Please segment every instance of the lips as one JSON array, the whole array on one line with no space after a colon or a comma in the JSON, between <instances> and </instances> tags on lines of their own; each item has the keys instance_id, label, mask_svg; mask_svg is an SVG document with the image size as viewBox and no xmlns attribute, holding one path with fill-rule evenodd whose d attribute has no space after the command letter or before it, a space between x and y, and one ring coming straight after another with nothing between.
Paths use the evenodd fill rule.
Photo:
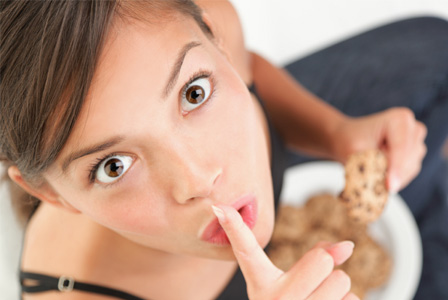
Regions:
<instances>
[{"instance_id":1,"label":"lips","mask_svg":"<svg viewBox=\"0 0 448 300\"><path fill-rule=\"evenodd\" d=\"M257 215L257 207L255 197L251 196L244 196L231 205L240 213L240 214L245 224L251 229L255 226ZM229 240L225 232L219 223L216 217L215 219L211 221L204 231L201 237L201 240L214 244L221 245L226 245L230 244Z\"/></svg>"}]
</instances>

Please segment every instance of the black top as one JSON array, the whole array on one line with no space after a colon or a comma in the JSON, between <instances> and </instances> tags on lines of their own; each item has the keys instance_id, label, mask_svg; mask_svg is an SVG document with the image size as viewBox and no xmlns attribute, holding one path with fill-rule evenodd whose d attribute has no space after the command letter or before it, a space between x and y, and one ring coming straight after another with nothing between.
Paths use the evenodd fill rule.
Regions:
<instances>
[{"instance_id":1,"label":"black top","mask_svg":"<svg viewBox=\"0 0 448 300\"><path fill-rule=\"evenodd\" d=\"M75 290L93 293L110 296L118 299L135 300L143 300L143 298L138 297L123 291L103 286L80 282L76 281L72 278L67 276L55 277L47 275L20 271L20 281L23 293L36 293L48 291L68 291ZM285 147L278 134L273 127L263 103L257 93L254 84L249 87L249 91L254 94L259 101L262 107L267 119L269 129L271 149L271 167L275 206L277 208L283 182L283 175L286 168L286 153ZM216 300L243 300L248 299L245 280L239 267L230 282ZM23 285L26 279L32 280L35 284L31 286Z\"/></svg>"}]
</instances>

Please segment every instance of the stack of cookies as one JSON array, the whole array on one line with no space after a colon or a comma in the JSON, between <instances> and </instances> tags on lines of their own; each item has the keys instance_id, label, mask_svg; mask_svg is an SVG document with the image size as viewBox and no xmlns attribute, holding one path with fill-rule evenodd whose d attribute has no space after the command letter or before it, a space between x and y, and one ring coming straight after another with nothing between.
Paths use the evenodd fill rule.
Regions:
<instances>
[{"instance_id":1,"label":"stack of cookies","mask_svg":"<svg viewBox=\"0 0 448 300\"><path fill-rule=\"evenodd\" d=\"M384 155L380 151L373 150L353 155L346 164L346 187L339 197L328 194L317 195L309 199L303 207L281 206L278 212L276 223L268 254L274 264L283 270L287 270L319 241L338 242L344 240L352 240L355 244L354 252L351 257L339 268L345 271L352 279L352 291L362 299L369 290L383 285L388 279L392 266L392 260L386 251L375 241L370 237L367 231L367 224L379 217L387 201L387 192L385 180L386 162Z\"/></svg>"}]
</instances>

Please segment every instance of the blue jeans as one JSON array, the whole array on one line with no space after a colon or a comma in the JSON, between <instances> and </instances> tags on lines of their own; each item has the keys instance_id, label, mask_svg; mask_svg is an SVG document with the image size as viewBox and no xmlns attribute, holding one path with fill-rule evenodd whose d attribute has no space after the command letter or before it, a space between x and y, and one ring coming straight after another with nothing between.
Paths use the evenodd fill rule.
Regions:
<instances>
[{"instance_id":1,"label":"blue jeans","mask_svg":"<svg viewBox=\"0 0 448 300\"><path fill-rule=\"evenodd\" d=\"M415 114L416 118L424 123L428 129L426 141L428 151L423 163L421 173L400 194L406 202L416 219L422 236L424 257L422 277L415 299L448 299L448 174L447 161L441 156L441 148L448 135L448 21L430 17L419 17L400 21L377 28L322 50L286 66L286 70L307 88L326 101L346 114L352 116L360 116L384 110L391 107L402 106L410 108ZM316 159L291 152L290 165Z\"/></svg>"}]
</instances>

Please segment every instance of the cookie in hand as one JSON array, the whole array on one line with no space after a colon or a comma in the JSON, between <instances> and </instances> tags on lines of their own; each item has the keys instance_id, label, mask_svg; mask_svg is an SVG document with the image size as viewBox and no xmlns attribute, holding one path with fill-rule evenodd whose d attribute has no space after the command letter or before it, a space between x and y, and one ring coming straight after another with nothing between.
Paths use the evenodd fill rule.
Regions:
<instances>
[{"instance_id":1,"label":"cookie in hand","mask_svg":"<svg viewBox=\"0 0 448 300\"><path fill-rule=\"evenodd\" d=\"M388 199L388 192L386 186L387 159L383 152L375 149L356 153L351 155L345 165L345 187L339 197L346 206L348 210L348 215L355 220L364 223L368 223L377 219L381 214Z\"/></svg>"}]
</instances>

